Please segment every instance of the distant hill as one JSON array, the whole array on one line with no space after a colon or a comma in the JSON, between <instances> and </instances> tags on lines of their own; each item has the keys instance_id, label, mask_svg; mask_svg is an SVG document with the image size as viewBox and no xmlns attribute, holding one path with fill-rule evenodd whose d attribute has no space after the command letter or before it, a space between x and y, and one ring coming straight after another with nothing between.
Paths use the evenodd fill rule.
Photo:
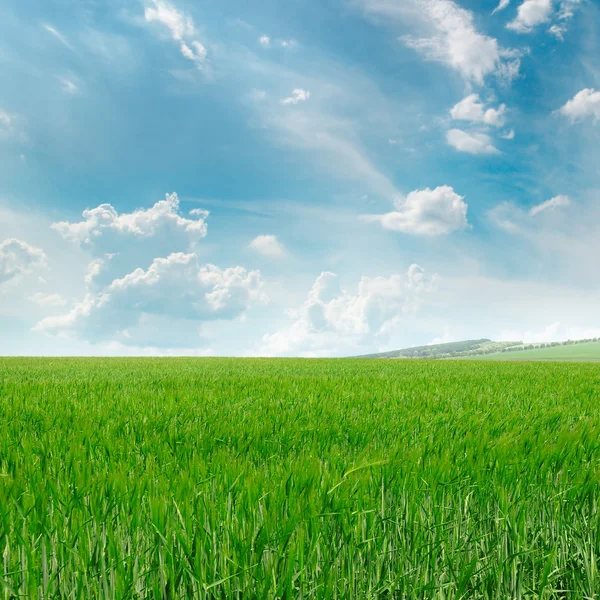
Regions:
<instances>
[{"instance_id":1,"label":"distant hill","mask_svg":"<svg viewBox=\"0 0 600 600\"><path fill-rule=\"evenodd\" d=\"M600 339L569 340L561 342L527 344L512 341L502 342L495 342L486 338L482 339L414 347L357 357L367 359L441 359L460 358L494 360L526 360L535 361L539 360L556 361L600 361Z\"/></svg>"},{"instance_id":2,"label":"distant hill","mask_svg":"<svg viewBox=\"0 0 600 600\"><path fill-rule=\"evenodd\" d=\"M583 362L596 362L600 361L600 341L597 339L547 343L508 348L498 353L482 356L473 355L466 358L487 360L506 361L560 361Z\"/></svg>"},{"instance_id":3,"label":"distant hill","mask_svg":"<svg viewBox=\"0 0 600 600\"><path fill-rule=\"evenodd\" d=\"M487 339L478 339L449 343L421 346L386 352L362 356L358 358L375 359L420 359L427 358L432 359L455 358L496 353L500 352L504 349L509 347L520 346L522 342L497 342Z\"/></svg>"}]
</instances>

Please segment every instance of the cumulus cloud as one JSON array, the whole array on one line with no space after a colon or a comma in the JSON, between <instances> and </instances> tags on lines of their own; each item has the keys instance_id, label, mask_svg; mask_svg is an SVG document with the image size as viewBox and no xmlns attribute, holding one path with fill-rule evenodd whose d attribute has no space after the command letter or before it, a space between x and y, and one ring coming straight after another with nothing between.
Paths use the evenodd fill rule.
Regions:
<instances>
[{"instance_id":1,"label":"cumulus cloud","mask_svg":"<svg viewBox=\"0 0 600 600\"><path fill-rule=\"evenodd\" d=\"M310 91L298 88L293 90L291 96L281 100L282 105L288 105L290 104L295 105L301 102L307 101L311 95Z\"/></svg>"},{"instance_id":2,"label":"cumulus cloud","mask_svg":"<svg viewBox=\"0 0 600 600\"><path fill-rule=\"evenodd\" d=\"M568 101L563 107L559 109L559 113L568 118L573 123L591 117L595 121L600 120L600 92L590 88L586 88L577 93L574 98Z\"/></svg>"},{"instance_id":3,"label":"cumulus cloud","mask_svg":"<svg viewBox=\"0 0 600 600\"><path fill-rule=\"evenodd\" d=\"M119 279L115 280L96 293L89 293L67 313L59 316L47 317L37 324L36 330L52 334L69 334L92 341L111 340L125 344L140 345L170 343L169 338L164 339L165 332L164 327L156 333L156 339L152 339L152 329L146 326L149 319L155 318L194 322L199 326L202 322L234 318L241 315L249 307L265 300L260 272L247 270L239 266L223 269L211 264L201 265L196 254L174 253L164 258L156 258L146 270L138 268ZM190 333L188 343L198 336L189 324L183 328Z\"/></svg>"},{"instance_id":4,"label":"cumulus cloud","mask_svg":"<svg viewBox=\"0 0 600 600\"><path fill-rule=\"evenodd\" d=\"M176 194L167 194L164 200L159 201L149 208L140 208L130 212L118 212L111 204L102 204L94 208L83 211L83 220L74 222L64 221L51 224L51 228L56 231L65 239L79 246L92 256L85 279L87 289L100 289L114 280L125 275L141 265L149 264L155 257L182 251L195 251L199 243L207 234L207 224L208 212L201 209L193 209L186 216L180 209L179 199Z\"/></svg>"},{"instance_id":5,"label":"cumulus cloud","mask_svg":"<svg viewBox=\"0 0 600 600\"><path fill-rule=\"evenodd\" d=\"M32 246L23 241L13 238L9 238L0 243L0 284L16 278L22 275L30 273L34 269L45 265L46 256L43 250Z\"/></svg>"},{"instance_id":6,"label":"cumulus cloud","mask_svg":"<svg viewBox=\"0 0 600 600\"><path fill-rule=\"evenodd\" d=\"M565 195L559 195L547 201L541 203L533 207L529 212L530 216L535 216L543 212L561 207L565 207L570 206L571 202L569 197Z\"/></svg>"},{"instance_id":7,"label":"cumulus cloud","mask_svg":"<svg viewBox=\"0 0 600 600\"><path fill-rule=\"evenodd\" d=\"M494 146L489 135L477 132L468 132L457 129L453 129L447 132L447 143L458 151L478 155L486 155L499 154L499 150Z\"/></svg>"},{"instance_id":8,"label":"cumulus cloud","mask_svg":"<svg viewBox=\"0 0 600 600\"><path fill-rule=\"evenodd\" d=\"M517 17L512 21L507 24L507 28L520 33L530 33L536 26L550 21L553 13L553 0L525 0L518 8Z\"/></svg>"},{"instance_id":9,"label":"cumulus cloud","mask_svg":"<svg viewBox=\"0 0 600 600\"><path fill-rule=\"evenodd\" d=\"M434 189L415 190L397 202L397 210L383 215L366 215L366 220L379 222L384 228L408 234L433 236L446 235L454 231L468 227L467 214L468 207L463 197L457 194L451 186L441 186Z\"/></svg>"},{"instance_id":10,"label":"cumulus cloud","mask_svg":"<svg viewBox=\"0 0 600 600\"><path fill-rule=\"evenodd\" d=\"M558 3L551 0L525 0L518 8L517 18L507 24L507 28L511 29L519 33L530 33L539 25L555 20L556 22L549 27L548 32L561 40L563 39L568 27L568 22L574 17L577 7L581 4L581 0L563 0ZM555 12L555 6L558 8Z\"/></svg>"},{"instance_id":11,"label":"cumulus cloud","mask_svg":"<svg viewBox=\"0 0 600 600\"><path fill-rule=\"evenodd\" d=\"M408 35L401 37L405 44L423 55L426 59L444 63L457 71L467 80L481 85L487 75L495 74L509 80L519 72L519 59L517 53L501 48L496 39L483 34L477 31L472 12L461 7L452 0L408 0L404 2L391 2L387 0L360 0L368 13L402 21L410 18L418 20L428 30L428 34L423 36Z\"/></svg>"},{"instance_id":12,"label":"cumulus cloud","mask_svg":"<svg viewBox=\"0 0 600 600\"><path fill-rule=\"evenodd\" d=\"M397 274L389 277L361 277L356 294L345 291L340 287L336 274L324 271L316 280L301 307L289 313L294 320L291 325L273 334L264 335L259 353L265 355L322 355L343 347L348 354L350 347L360 346L377 337L384 337L402 322L403 318L419 309L424 295L433 291L436 278L427 276L422 268L414 263L404 275Z\"/></svg>"},{"instance_id":13,"label":"cumulus cloud","mask_svg":"<svg viewBox=\"0 0 600 600\"><path fill-rule=\"evenodd\" d=\"M271 43L271 40L269 36L267 35L262 35L259 39L259 43L264 47L270 47Z\"/></svg>"},{"instance_id":14,"label":"cumulus cloud","mask_svg":"<svg viewBox=\"0 0 600 600\"><path fill-rule=\"evenodd\" d=\"M264 256L271 258L279 258L285 255L286 250L283 244L279 242L275 235L259 235L249 243L249 247Z\"/></svg>"},{"instance_id":15,"label":"cumulus cloud","mask_svg":"<svg viewBox=\"0 0 600 600\"><path fill-rule=\"evenodd\" d=\"M173 40L179 44L181 54L187 59L195 63L198 69L202 69L206 66L207 56L207 51L205 46L197 38L197 34L193 20L190 16L183 13L178 10L173 6L161 0L152 0L151 4L145 7L144 15L147 23L158 23L168 29Z\"/></svg>"},{"instance_id":16,"label":"cumulus cloud","mask_svg":"<svg viewBox=\"0 0 600 600\"><path fill-rule=\"evenodd\" d=\"M478 123L498 127L503 127L505 123L506 104L502 104L497 108L486 108L484 104L480 100L479 95L474 93L468 96L455 105L450 112L452 119L466 121L473 123Z\"/></svg>"},{"instance_id":17,"label":"cumulus cloud","mask_svg":"<svg viewBox=\"0 0 600 600\"><path fill-rule=\"evenodd\" d=\"M59 232L63 238L82 245L90 245L107 236L125 236L133 238L146 238L155 236L163 232L184 234L192 240L197 240L205 237L207 232L206 219L209 213L203 210L193 209L190 213L191 218L182 217L179 210L179 200L176 193L166 195L165 200L158 201L150 209L138 209L130 213L118 213L111 204L102 204L95 208L83 211L83 221L73 223L65 221L52 224L51 228Z\"/></svg>"}]
</instances>

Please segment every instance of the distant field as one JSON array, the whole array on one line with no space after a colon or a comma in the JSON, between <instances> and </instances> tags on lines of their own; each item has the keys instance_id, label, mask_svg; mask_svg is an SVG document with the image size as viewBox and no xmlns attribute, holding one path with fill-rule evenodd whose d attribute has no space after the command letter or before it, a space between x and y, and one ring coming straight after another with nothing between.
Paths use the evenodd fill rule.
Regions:
<instances>
[{"instance_id":1,"label":"distant field","mask_svg":"<svg viewBox=\"0 0 600 600\"><path fill-rule=\"evenodd\" d=\"M547 348L538 348L526 350L486 355L469 357L468 358L479 360L524 360L547 361L572 361L589 362L600 361L600 342L591 342L589 343L577 344Z\"/></svg>"},{"instance_id":2,"label":"distant field","mask_svg":"<svg viewBox=\"0 0 600 600\"><path fill-rule=\"evenodd\" d=\"M51 359L0 359L0 590L2 598L143 599L433 599L600 598L600 372L596 364L389 360Z\"/></svg>"}]
</instances>

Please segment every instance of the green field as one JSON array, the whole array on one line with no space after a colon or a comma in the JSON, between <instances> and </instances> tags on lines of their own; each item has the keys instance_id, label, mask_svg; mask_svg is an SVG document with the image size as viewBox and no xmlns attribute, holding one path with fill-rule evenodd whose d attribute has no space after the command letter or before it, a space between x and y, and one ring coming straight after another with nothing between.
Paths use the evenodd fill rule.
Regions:
<instances>
[{"instance_id":1,"label":"green field","mask_svg":"<svg viewBox=\"0 0 600 600\"><path fill-rule=\"evenodd\" d=\"M600 368L593 364L438 361L159 359L0 359L0 586L3 598L201 598L436 599L597 598L600 594Z\"/></svg>"},{"instance_id":2,"label":"green field","mask_svg":"<svg viewBox=\"0 0 600 600\"><path fill-rule=\"evenodd\" d=\"M540 348L472 357L479 360L524 360L547 361L564 361L589 362L600 361L600 342L591 342L587 343L580 343L569 345L563 345L547 348Z\"/></svg>"}]
</instances>

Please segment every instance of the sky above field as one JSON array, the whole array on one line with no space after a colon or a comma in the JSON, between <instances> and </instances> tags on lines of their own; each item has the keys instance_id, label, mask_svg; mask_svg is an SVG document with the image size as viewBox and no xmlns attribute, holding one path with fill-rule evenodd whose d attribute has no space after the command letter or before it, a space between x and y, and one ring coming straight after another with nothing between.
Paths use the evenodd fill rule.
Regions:
<instances>
[{"instance_id":1,"label":"sky above field","mask_svg":"<svg viewBox=\"0 0 600 600\"><path fill-rule=\"evenodd\" d=\"M0 354L135 354L340 356L472 338L537 341L600 336L600 236L600 6L593 0L268 0L255 3L237 0L4 0L0 8Z\"/></svg>"}]
</instances>

